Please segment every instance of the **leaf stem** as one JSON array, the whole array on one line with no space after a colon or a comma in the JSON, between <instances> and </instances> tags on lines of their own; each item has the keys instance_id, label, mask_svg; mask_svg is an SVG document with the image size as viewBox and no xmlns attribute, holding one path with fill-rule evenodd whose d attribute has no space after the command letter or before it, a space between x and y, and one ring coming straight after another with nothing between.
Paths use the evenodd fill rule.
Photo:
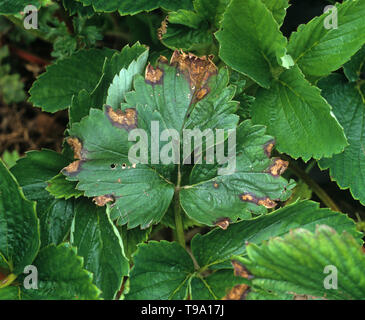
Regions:
<instances>
[{"instance_id":1,"label":"leaf stem","mask_svg":"<svg viewBox=\"0 0 365 320\"><path fill-rule=\"evenodd\" d=\"M178 164L178 171L177 184L175 188L174 201L174 208L175 222L177 240L184 249L186 247L185 242L183 223L181 213L180 197L181 175L180 164Z\"/></svg>"},{"instance_id":2,"label":"leaf stem","mask_svg":"<svg viewBox=\"0 0 365 320\"><path fill-rule=\"evenodd\" d=\"M301 168L291 161L290 164L289 168L294 174L305 182L318 197L324 204L332 210L334 211L341 212L341 210L337 205L321 187L303 170Z\"/></svg>"}]
</instances>

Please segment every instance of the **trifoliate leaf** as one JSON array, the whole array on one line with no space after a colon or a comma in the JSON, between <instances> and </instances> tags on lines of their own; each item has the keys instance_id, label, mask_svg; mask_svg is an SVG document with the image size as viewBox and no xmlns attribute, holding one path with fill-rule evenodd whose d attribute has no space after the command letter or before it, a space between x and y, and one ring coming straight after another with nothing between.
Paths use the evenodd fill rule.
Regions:
<instances>
[{"instance_id":1,"label":"trifoliate leaf","mask_svg":"<svg viewBox=\"0 0 365 320\"><path fill-rule=\"evenodd\" d=\"M156 131L160 133L165 129L174 130L178 137L174 145L187 149L183 136L187 129L211 130L213 133L217 129L227 130L236 128L238 117L234 114L238 104L230 100L234 97L234 86L228 86L229 75L227 69L218 71L208 57L199 58L191 54L179 53L175 51L170 63L163 57L156 68L148 65L145 78L137 76L134 83L134 90L125 95L126 102L121 109L114 110L107 105L103 110L91 109L90 115L71 127L68 141L74 148L76 161L63 170L69 180L78 181L77 189L85 191L86 197L94 197L95 202L102 206L108 203L111 207L111 217L118 220L119 225L127 223L130 229L140 225L144 228L160 221L170 204L175 190L177 161L187 165L188 155L194 151L190 147L183 159L163 158L163 150L172 147L172 142L159 141L151 131L155 125L160 127ZM286 168L288 163L279 159L270 159L269 154L274 145L273 138L264 134L265 127L252 125L246 121L237 132L238 150L229 152L237 157L237 168L234 174L217 177L217 170L225 169L215 165L209 178L198 181L191 180L191 185L181 187L181 203L188 216L199 222L213 226L221 219L235 221L238 217L251 218L251 211L261 213L265 212L265 206L272 208L277 204L273 200L285 200L290 194L290 188L286 180L279 177ZM142 163L136 157L131 159L129 153L131 147L136 147L133 141L128 141L129 132L134 128L143 129L149 142L150 138L154 146L146 146L146 161ZM199 170L200 166L198 163L192 171ZM195 157L199 148L195 145ZM157 148L152 154L152 148ZM233 211L232 202L235 206Z\"/></svg>"}]
</instances>

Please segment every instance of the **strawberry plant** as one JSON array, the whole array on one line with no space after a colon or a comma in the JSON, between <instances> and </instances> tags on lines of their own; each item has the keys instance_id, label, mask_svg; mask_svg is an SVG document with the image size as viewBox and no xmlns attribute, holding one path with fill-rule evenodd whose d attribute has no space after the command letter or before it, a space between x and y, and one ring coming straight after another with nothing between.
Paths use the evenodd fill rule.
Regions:
<instances>
[{"instance_id":1,"label":"strawberry plant","mask_svg":"<svg viewBox=\"0 0 365 320\"><path fill-rule=\"evenodd\" d=\"M327 2L322 0L321 13L289 34L283 32L290 10L289 0L112 0L14 1L0 0L0 14L31 42L42 41L51 46L53 60L31 85L28 102L46 113L66 112L68 120L61 152L47 149L29 151L8 169L0 159L0 299L121 299L125 300L170 299L216 300L267 299L365 299L365 285L362 222L347 213L312 176L313 167L328 173L339 189L349 189L353 201L365 206L365 49L365 1L349 0L336 3L323 12ZM28 31L20 30L25 17L24 8L31 3L40 25ZM124 41L118 48L100 44L103 37L116 35ZM18 97L11 98L23 100L23 86L18 86Z\"/></svg>"}]
</instances>

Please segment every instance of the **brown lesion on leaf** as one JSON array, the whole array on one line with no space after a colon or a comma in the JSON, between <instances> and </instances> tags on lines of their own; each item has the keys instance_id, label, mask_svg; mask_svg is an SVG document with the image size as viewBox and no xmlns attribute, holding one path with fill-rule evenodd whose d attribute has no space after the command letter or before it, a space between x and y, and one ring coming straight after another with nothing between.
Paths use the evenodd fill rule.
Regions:
<instances>
[{"instance_id":1,"label":"brown lesion on leaf","mask_svg":"<svg viewBox=\"0 0 365 320\"><path fill-rule=\"evenodd\" d=\"M191 53L185 53L181 51L175 50L172 56L170 61L170 65L177 67L179 71L185 75L188 79L193 97L193 100L198 101L204 98L208 94L210 90L208 86L209 79L213 76L217 74L217 68L212 60L215 57L211 55L199 57Z\"/></svg>"},{"instance_id":2,"label":"brown lesion on leaf","mask_svg":"<svg viewBox=\"0 0 365 320\"><path fill-rule=\"evenodd\" d=\"M158 35L158 39L161 41L163 37L164 33L165 35L167 31L168 21L168 16L162 21L161 26L158 30L157 35Z\"/></svg>"},{"instance_id":3,"label":"brown lesion on leaf","mask_svg":"<svg viewBox=\"0 0 365 320\"><path fill-rule=\"evenodd\" d=\"M289 165L289 161L285 161L279 158L275 158L273 162L270 166L267 171L269 173L273 176L276 177L280 176L285 172Z\"/></svg>"},{"instance_id":4,"label":"brown lesion on leaf","mask_svg":"<svg viewBox=\"0 0 365 320\"><path fill-rule=\"evenodd\" d=\"M74 158L77 159L82 159L82 150L83 148L82 143L80 139L76 137L68 137L66 140L66 142L70 145L73 150L74 154Z\"/></svg>"},{"instance_id":5,"label":"brown lesion on leaf","mask_svg":"<svg viewBox=\"0 0 365 320\"><path fill-rule=\"evenodd\" d=\"M246 284L238 284L231 289L222 300L244 300L249 292L250 291L250 287ZM249 280L253 278L253 277L243 265L238 261L234 260L231 262L234 268L234 274L235 276L244 278Z\"/></svg>"},{"instance_id":6,"label":"brown lesion on leaf","mask_svg":"<svg viewBox=\"0 0 365 320\"><path fill-rule=\"evenodd\" d=\"M83 160L76 160L68 165L67 167L63 168L61 172L66 175L69 176L74 176L78 174L81 171L82 167Z\"/></svg>"},{"instance_id":7,"label":"brown lesion on leaf","mask_svg":"<svg viewBox=\"0 0 365 320\"><path fill-rule=\"evenodd\" d=\"M84 152L82 143L80 139L76 137L67 137L66 142L70 145L73 150L74 154L74 159L78 159L77 160L71 163L66 167L61 170L62 173L68 176L74 176L78 174L80 172L83 161L84 162L83 158L83 154Z\"/></svg>"},{"instance_id":8,"label":"brown lesion on leaf","mask_svg":"<svg viewBox=\"0 0 365 320\"><path fill-rule=\"evenodd\" d=\"M275 140L271 140L267 142L264 146L264 151L267 157L270 158L271 154L272 151L275 145Z\"/></svg>"},{"instance_id":9,"label":"brown lesion on leaf","mask_svg":"<svg viewBox=\"0 0 365 320\"><path fill-rule=\"evenodd\" d=\"M195 96L198 101L203 99L209 92L209 88L201 88L198 92L197 90L196 96Z\"/></svg>"},{"instance_id":10,"label":"brown lesion on leaf","mask_svg":"<svg viewBox=\"0 0 365 320\"><path fill-rule=\"evenodd\" d=\"M224 230L226 230L228 227L230 223L231 222L229 218L220 218L222 219L218 219L214 224L214 225L219 227Z\"/></svg>"},{"instance_id":11,"label":"brown lesion on leaf","mask_svg":"<svg viewBox=\"0 0 365 320\"><path fill-rule=\"evenodd\" d=\"M224 300L245 300L246 297L250 290L249 286L246 284L240 284L235 286L221 299Z\"/></svg>"},{"instance_id":12,"label":"brown lesion on leaf","mask_svg":"<svg viewBox=\"0 0 365 320\"><path fill-rule=\"evenodd\" d=\"M277 204L276 202L267 197L259 198L255 197L253 194L249 193L244 193L239 195L240 200L244 202L248 202L263 206L267 208L274 208Z\"/></svg>"},{"instance_id":13,"label":"brown lesion on leaf","mask_svg":"<svg viewBox=\"0 0 365 320\"><path fill-rule=\"evenodd\" d=\"M109 119L113 126L115 126L119 128L122 128L128 131L130 131L133 129L137 128L138 121L137 112L136 110L132 108L128 108L124 110L125 111L119 109L115 110L111 107L110 106L106 106L105 108L105 112L108 119Z\"/></svg>"},{"instance_id":14,"label":"brown lesion on leaf","mask_svg":"<svg viewBox=\"0 0 365 320\"><path fill-rule=\"evenodd\" d=\"M148 64L148 65L145 72L145 79L146 83L153 84L161 84L163 80L164 71L160 68L158 67L154 68L151 64Z\"/></svg>"},{"instance_id":15,"label":"brown lesion on leaf","mask_svg":"<svg viewBox=\"0 0 365 320\"><path fill-rule=\"evenodd\" d=\"M269 209L276 207L277 203L269 198L267 197L262 199L261 199L258 201L258 205L261 205Z\"/></svg>"},{"instance_id":16,"label":"brown lesion on leaf","mask_svg":"<svg viewBox=\"0 0 365 320\"><path fill-rule=\"evenodd\" d=\"M98 196L93 198L93 201L96 205L101 207L106 205L106 204L110 202L114 202L115 201L115 197L112 195L105 195L103 196Z\"/></svg>"},{"instance_id":17,"label":"brown lesion on leaf","mask_svg":"<svg viewBox=\"0 0 365 320\"><path fill-rule=\"evenodd\" d=\"M216 190L217 189L219 188L219 184L215 181L213 182L213 186Z\"/></svg>"},{"instance_id":18,"label":"brown lesion on leaf","mask_svg":"<svg viewBox=\"0 0 365 320\"><path fill-rule=\"evenodd\" d=\"M253 277L242 263L236 260L232 260L231 263L234 269L234 275L238 277L242 277L250 280L250 279L254 278Z\"/></svg>"}]
</instances>

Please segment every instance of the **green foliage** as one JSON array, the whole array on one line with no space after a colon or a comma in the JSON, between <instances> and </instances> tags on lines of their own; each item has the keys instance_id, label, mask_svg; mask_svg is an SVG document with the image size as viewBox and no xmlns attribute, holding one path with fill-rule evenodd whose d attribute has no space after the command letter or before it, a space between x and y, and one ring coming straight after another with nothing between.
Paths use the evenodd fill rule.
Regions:
<instances>
[{"instance_id":1,"label":"green foliage","mask_svg":"<svg viewBox=\"0 0 365 320\"><path fill-rule=\"evenodd\" d=\"M31 98L28 100L36 106L41 107L43 111L54 112L70 107L72 96L81 90L84 89L91 93L98 83L101 75L104 61L108 56L110 59L115 51L108 49L92 49L90 50L84 50L76 53L70 57L60 60L56 63L48 67L46 72L41 75L33 85L30 91Z\"/></svg>"},{"instance_id":2,"label":"green foliage","mask_svg":"<svg viewBox=\"0 0 365 320\"><path fill-rule=\"evenodd\" d=\"M338 15L338 24L337 28L326 28L324 24L327 17L330 13L325 13L319 17L315 18L307 24L299 27L297 32L295 32L291 35L288 47L288 51L307 77L321 77L326 76L331 72L337 70L343 64L349 60L351 56L357 52L363 45L365 41L365 26L363 20L365 12L365 2L356 0L354 1L346 1L341 4L336 4Z\"/></svg>"},{"instance_id":3,"label":"green foliage","mask_svg":"<svg viewBox=\"0 0 365 320\"><path fill-rule=\"evenodd\" d=\"M61 154L47 149L27 152L20 160L18 154L3 153L0 163L0 300L31 299L193 299L200 300L235 299L296 299L300 294L310 299L365 299L364 256L361 250L364 224L357 212L344 213L326 193L311 177L316 163L343 189L349 189L353 197L365 206L365 126L365 50L365 1L355 0L334 3L336 11L329 11L300 26L290 34L288 21L292 18L288 0L110 0L16 1L0 0L0 65L0 101L9 104L25 101L24 85L29 88L29 70L38 73L33 64L47 65L43 57L54 58L48 67L31 85L29 102L46 112L64 114L69 117ZM211 130L224 129L224 136L194 141L186 154L188 143L184 138L187 129ZM24 30L21 12L28 3L39 7L39 29ZM38 269L37 289L26 289L24 268L31 264ZM336 267L338 290L326 289L326 266ZM235 157L233 171L221 174L229 165L219 162L219 147ZM130 135L143 128L147 142L140 134L133 142ZM18 67L23 58L27 61L27 70ZM19 56L10 61L9 47ZM170 129L167 139L159 137L166 129ZM332 16L338 12L338 26ZM212 149L212 162L206 161ZM322 203L310 201L318 196ZM304 171L301 166L311 160ZM158 122L157 133L151 132ZM357 224L351 217L357 215Z\"/></svg>"},{"instance_id":4,"label":"green foliage","mask_svg":"<svg viewBox=\"0 0 365 320\"><path fill-rule=\"evenodd\" d=\"M120 236L116 228L112 223L104 209L97 208L87 201L83 200L78 202L77 206L72 235L72 244L78 248L78 254L84 258L84 264L85 268L94 274L94 283L102 292L101 296L105 299L113 299L120 288L123 277L129 274L129 269L128 261L124 255L123 244Z\"/></svg>"},{"instance_id":5,"label":"green foliage","mask_svg":"<svg viewBox=\"0 0 365 320\"><path fill-rule=\"evenodd\" d=\"M0 287L0 299L96 299L99 295L99 289L92 284L92 274L83 269L82 259L76 255L76 250L67 244L51 245L39 250L40 244L40 233L39 222L36 212L36 203L26 199L21 189L13 176L0 161L0 230L1 234L0 247L0 266L6 277L2 281ZM25 280L23 273L30 264L37 269L37 288L28 289L20 284ZM29 158L20 165L24 165L34 159ZM31 178L27 182L31 189Z\"/></svg>"},{"instance_id":6,"label":"green foliage","mask_svg":"<svg viewBox=\"0 0 365 320\"><path fill-rule=\"evenodd\" d=\"M248 76L262 86L266 88L270 88L270 82L280 66L281 60L286 55L286 46L287 40L281 33L278 25L270 11L261 1L251 0L244 2L237 0L233 0L228 7L223 16L222 27L220 31L215 34L220 44L220 49L219 54L223 61L235 70L240 72Z\"/></svg>"},{"instance_id":7,"label":"green foliage","mask_svg":"<svg viewBox=\"0 0 365 320\"><path fill-rule=\"evenodd\" d=\"M340 235L327 226L319 226L314 234L302 229L298 229L282 238L273 239L259 247L254 244L247 246L248 257L240 260L253 275L252 286L280 294L310 295L312 299L364 299L365 279L361 270L365 267L365 256L355 240L347 234ZM326 288L326 278L333 274L333 269L325 271L327 266L335 268L338 275L338 282L333 289L333 280L327 280L330 286Z\"/></svg>"},{"instance_id":8,"label":"green foliage","mask_svg":"<svg viewBox=\"0 0 365 320\"><path fill-rule=\"evenodd\" d=\"M291 69L284 71L277 80L273 82L271 89L259 89L252 107L252 118L254 123L265 124L268 128L268 132L277 138L278 143L277 147L279 151L287 153L295 158L302 157L305 162L311 158L320 159L323 157L329 157L336 153L342 152L347 145L346 139L343 130L338 121L331 113L331 106L321 97L320 92L317 87L311 86L305 79L298 66ZM326 123L326 130L323 130L323 123Z\"/></svg>"},{"instance_id":9,"label":"green foliage","mask_svg":"<svg viewBox=\"0 0 365 320\"><path fill-rule=\"evenodd\" d=\"M158 8L162 8L168 10L188 9L192 8L191 0L152 0L154 1L142 0L138 1L128 0L121 1L115 0L76 0L83 3L83 5L92 5L94 9L99 12L112 12L118 10L121 15L136 14L143 11L150 11Z\"/></svg>"},{"instance_id":10,"label":"green foliage","mask_svg":"<svg viewBox=\"0 0 365 320\"><path fill-rule=\"evenodd\" d=\"M352 238L353 245L359 251L360 234L356 231L354 222L344 216L326 209L319 209L317 204L308 201L298 203L276 211L268 215L260 217L250 221L243 221L233 225L226 230L216 229L205 235L197 235L193 238L191 247L197 266L194 266L193 261L186 251L176 243L171 243L163 241L140 245L134 256L135 265L131 272L131 286L127 299L183 299L190 295L193 299L220 299L235 285L243 282L242 278L234 276L233 271L222 262L244 255L252 246L247 243L253 243L260 245L265 240L287 234L291 229L302 228L309 231L314 231L317 225L324 223L332 227L340 233L346 231L357 238L357 242ZM319 280L319 285L323 284Z\"/></svg>"},{"instance_id":11,"label":"green foliage","mask_svg":"<svg viewBox=\"0 0 365 320\"><path fill-rule=\"evenodd\" d=\"M354 198L359 200L365 205L365 179L364 175L365 157L364 145L365 137L365 100L362 91L365 88L355 83L348 83L342 75L334 74L325 79L321 80L320 85L322 89L322 94L333 107L333 112L343 127L349 143L349 146L341 154L335 155L331 158L322 159L319 163L321 168L325 169L329 168L331 177L336 181L341 188L350 188Z\"/></svg>"},{"instance_id":12,"label":"green foliage","mask_svg":"<svg viewBox=\"0 0 365 320\"><path fill-rule=\"evenodd\" d=\"M0 159L0 231L1 235L0 242L0 267L16 275L20 274L23 270L25 266L30 265L37 254L40 245L39 232L39 222L36 215L35 208L35 203L26 199L22 191L14 178L10 173Z\"/></svg>"},{"instance_id":13,"label":"green foliage","mask_svg":"<svg viewBox=\"0 0 365 320\"><path fill-rule=\"evenodd\" d=\"M39 8L42 1L40 0L0 0L0 14L7 14L5 15L13 14L18 14L23 11L26 6L29 5L33 5Z\"/></svg>"}]
</instances>

